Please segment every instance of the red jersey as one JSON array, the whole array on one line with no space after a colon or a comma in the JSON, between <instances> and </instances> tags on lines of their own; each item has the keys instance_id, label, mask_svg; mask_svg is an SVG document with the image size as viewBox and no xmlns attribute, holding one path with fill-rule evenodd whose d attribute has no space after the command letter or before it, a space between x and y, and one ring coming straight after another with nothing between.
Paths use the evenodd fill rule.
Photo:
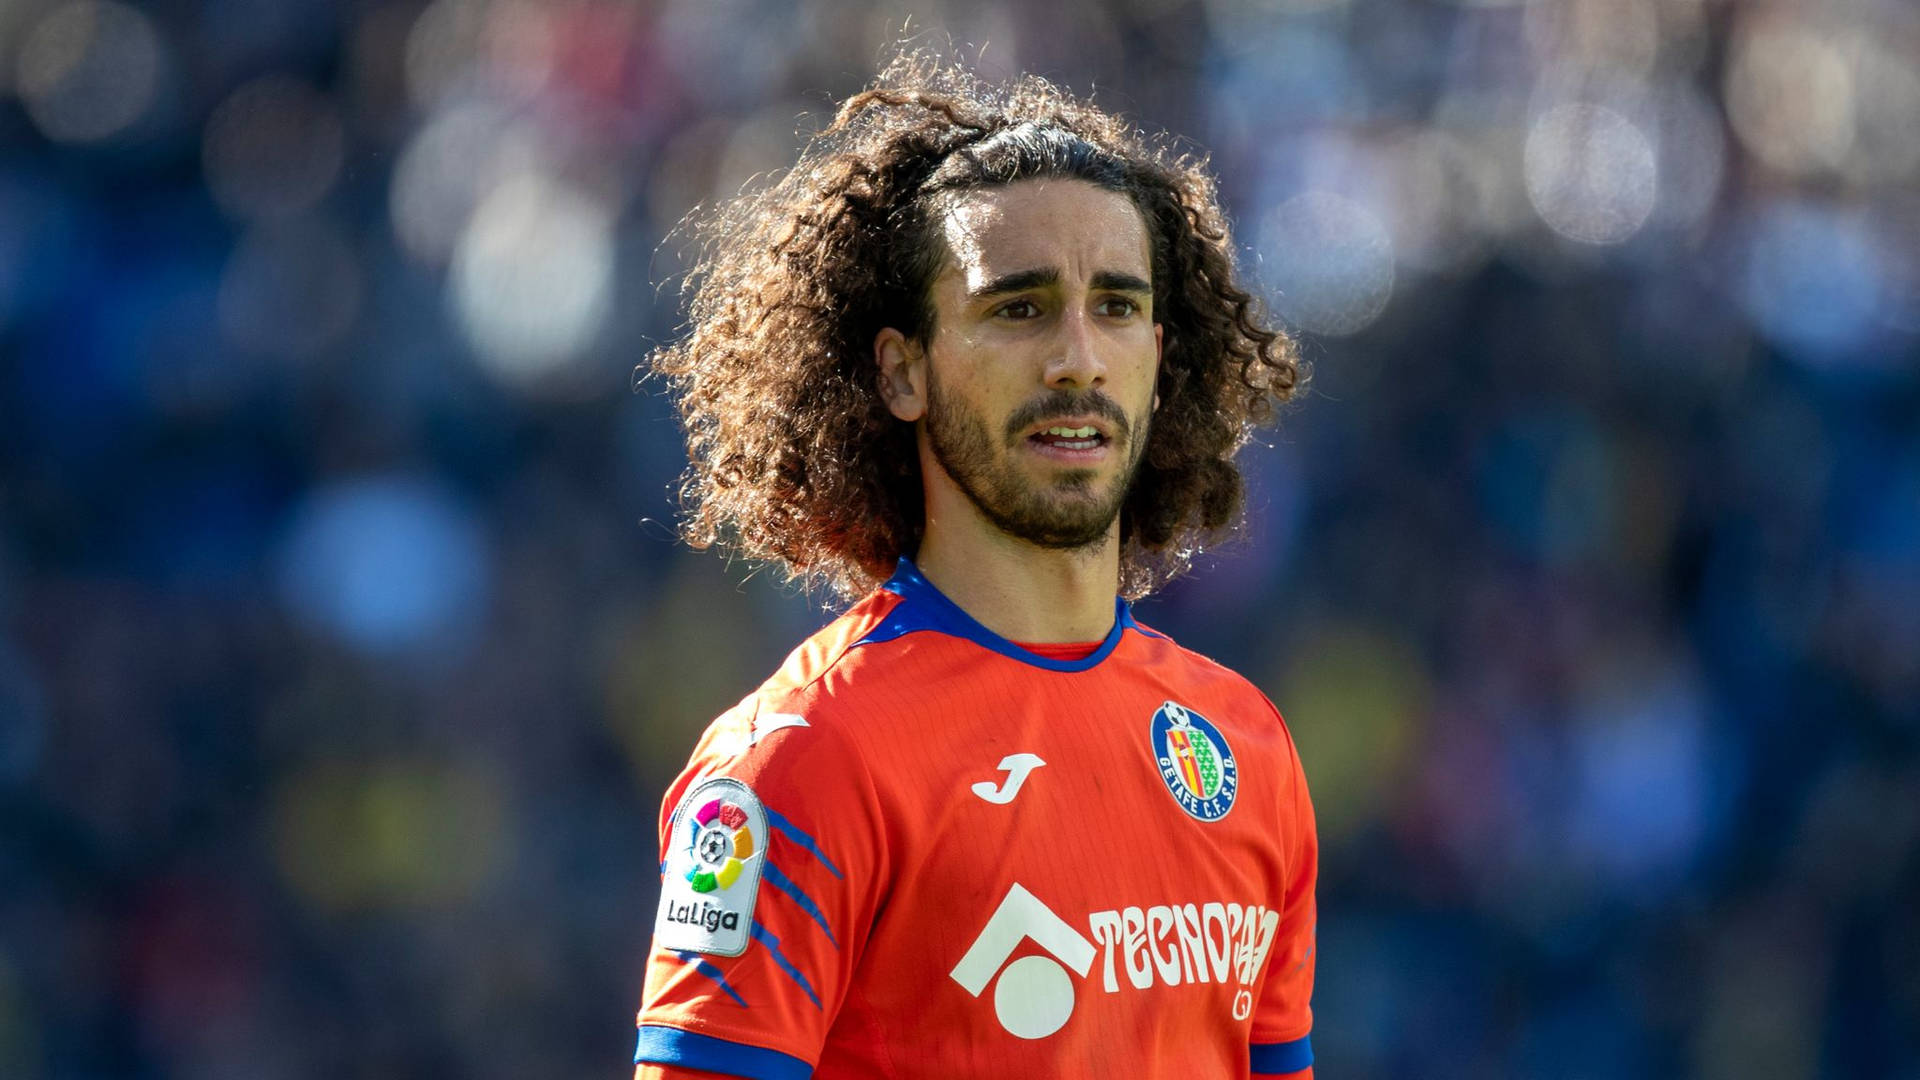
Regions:
<instances>
[{"instance_id":1,"label":"red jersey","mask_svg":"<svg viewBox=\"0 0 1920 1080\"><path fill-rule=\"evenodd\" d=\"M1111 633L1082 660L1051 659L996 636L952 604L905 561L890 582L799 647L770 681L712 724L663 802L662 895L645 982L636 1060L748 1077L1309 1077L1317 844L1300 759L1277 711L1248 681L1134 621L1121 601Z\"/></svg>"}]
</instances>

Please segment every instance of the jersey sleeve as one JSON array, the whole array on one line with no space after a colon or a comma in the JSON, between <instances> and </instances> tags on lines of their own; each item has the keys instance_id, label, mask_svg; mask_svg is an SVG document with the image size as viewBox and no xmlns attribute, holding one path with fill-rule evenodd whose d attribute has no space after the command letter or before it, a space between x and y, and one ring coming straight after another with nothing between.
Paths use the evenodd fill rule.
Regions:
<instances>
[{"instance_id":1,"label":"jersey sleeve","mask_svg":"<svg viewBox=\"0 0 1920 1080\"><path fill-rule=\"evenodd\" d=\"M1253 1016L1251 1035L1251 1073L1257 1077L1285 1077L1291 1080L1310 1080L1313 1060L1310 1038L1312 1023L1310 1000L1315 968L1316 934L1317 831L1303 770L1289 734L1290 782L1283 786L1280 835L1286 847L1287 877L1261 994Z\"/></svg>"},{"instance_id":2,"label":"jersey sleeve","mask_svg":"<svg viewBox=\"0 0 1920 1080\"><path fill-rule=\"evenodd\" d=\"M770 712L752 698L714 723L663 801L659 835L661 890L638 1021L635 1072L693 1070L766 1080L788 1080L810 1076L863 949L885 878L884 838L866 768L842 733L799 712Z\"/></svg>"}]
</instances>

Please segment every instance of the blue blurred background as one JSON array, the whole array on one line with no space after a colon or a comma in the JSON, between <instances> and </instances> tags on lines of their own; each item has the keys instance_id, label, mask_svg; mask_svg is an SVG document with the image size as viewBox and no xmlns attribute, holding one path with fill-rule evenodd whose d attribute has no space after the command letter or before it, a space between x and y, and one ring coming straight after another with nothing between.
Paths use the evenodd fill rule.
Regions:
<instances>
[{"instance_id":1,"label":"blue blurred background","mask_svg":"<svg viewBox=\"0 0 1920 1080\"><path fill-rule=\"evenodd\" d=\"M955 43L990 77L1034 70L1212 153L1250 274L1307 344L1312 392L1249 454L1252 532L1140 614L1256 679L1290 717L1314 788L1325 848L1316 1046L1325 1078L1920 1078L1920 10L1904 0L1744 4L1693 0L1087 0L896 5L818 0L0 1L0 1077L601 1077L624 1074L654 898L656 805L704 722L760 680L830 609L671 539L680 438L658 389L629 390L634 364L676 331L688 212L765 179L907 33Z\"/></svg>"}]
</instances>

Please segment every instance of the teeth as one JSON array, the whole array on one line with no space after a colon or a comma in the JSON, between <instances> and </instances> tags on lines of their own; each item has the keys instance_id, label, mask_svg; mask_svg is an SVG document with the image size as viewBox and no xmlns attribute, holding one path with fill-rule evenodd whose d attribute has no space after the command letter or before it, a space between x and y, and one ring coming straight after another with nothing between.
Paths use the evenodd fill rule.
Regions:
<instances>
[{"instance_id":1,"label":"teeth","mask_svg":"<svg viewBox=\"0 0 1920 1080\"><path fill-rule=\"evenodd\" d=\"M1075 428L1068 428L1056 426L1046 429L1045 434L1062 438L1081 439L1091 438L1097 435L1097 429L1091 426L1086 426Z\"/></svg>"}]
</instances>

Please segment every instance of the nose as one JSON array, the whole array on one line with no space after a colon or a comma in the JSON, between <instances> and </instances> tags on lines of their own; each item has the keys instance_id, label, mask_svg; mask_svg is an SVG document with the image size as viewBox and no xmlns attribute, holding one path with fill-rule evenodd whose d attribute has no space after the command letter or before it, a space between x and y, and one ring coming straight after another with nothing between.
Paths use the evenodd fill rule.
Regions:
<instances>
[{"instance_id":1,"label":"nose","mask_svg":"<svg viewBox=\"0 0 1920 1080\"><path fill-rule=\"evenodd\" d=\"M1074 309L1060 319L1061 335L1047 368L1045 382L1051 389L1091 389L1101 386L1105 380L1107 369L1098 332L1091 314L1083 309Z\"/></svg>"}]
</instances>

